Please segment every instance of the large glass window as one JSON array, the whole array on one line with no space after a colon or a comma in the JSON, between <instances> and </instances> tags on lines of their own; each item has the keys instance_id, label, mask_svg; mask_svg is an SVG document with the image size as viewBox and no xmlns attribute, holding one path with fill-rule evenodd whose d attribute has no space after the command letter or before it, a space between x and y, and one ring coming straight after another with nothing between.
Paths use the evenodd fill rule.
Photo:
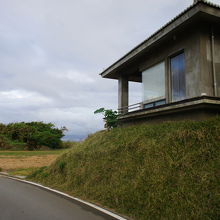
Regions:
<instances>
[{"instance_id":1,"label":"large glass window","mask_svg":"<svg viewBox=\"0 0 220 220\"><path fill-rule=\"evenodd\" d=\"M171 58L171 74L172 80L171 78L172 84L172 100L175 101L181 100L185 98L186 93L185 78L185 62L184 53L183 53Z\"/></svg>"},{"instance_id":2,"label":"large glass window","mask_svg":"<svg viewBox=\"0 0 220 220\"><path fill-rule=\"evenodd\" d=\"M165 97L165 62L162 62L142 72L142 76L143 92L143 102L154 99L155 100L164 99Z\"/></svg>"}]
</instances>

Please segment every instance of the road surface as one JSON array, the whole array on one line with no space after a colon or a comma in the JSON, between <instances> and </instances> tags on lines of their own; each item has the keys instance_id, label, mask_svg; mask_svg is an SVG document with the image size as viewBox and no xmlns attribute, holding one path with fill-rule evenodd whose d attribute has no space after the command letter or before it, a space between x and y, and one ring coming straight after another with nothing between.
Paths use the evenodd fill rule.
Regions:
<instances>
[{"instance_id":1,"label":"road surface","mask_svg":"<svg viewBox=\"0 0 220 220\"><path fill-rule=\"evenodd\" d=\"M66 199L54 193L47 191L35 186L10 179L0 176L0 220L114 220L116 219L97 210L80 203Z\"/></svg>"}]
</instances>

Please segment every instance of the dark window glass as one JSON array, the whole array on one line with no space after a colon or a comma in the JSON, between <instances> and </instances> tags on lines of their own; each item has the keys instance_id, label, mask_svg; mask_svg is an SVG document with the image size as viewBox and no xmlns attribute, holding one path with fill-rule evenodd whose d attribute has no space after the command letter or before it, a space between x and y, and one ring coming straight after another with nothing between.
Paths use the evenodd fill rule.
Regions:
<instances>
[{"instance_id":1,"label":"dark window glass","mask_svg":"<svg viewBox=\"0 0 220 220\"><path fill-rule=\"evenodd\" d=\"M157 101L150 103L144 104L144 108L146 109L150 108L155 107L166 104L166 100L164 99L162 100Z\"/></svg>"},{"instance_id":2,"label":"dark window glass","mask_svg":"<svg viewBox=\"0 0 220 220\"><path fill-rule=\"evenodd\" d=\"M148 103L150 104L145 104L144 107L145 109L154 107L154 104L152 103Z\"/></svg>"},{"instance_id":3,"label":"dark window glass","mask_svg":"<svg viewBox=\"0 0 220 220\"><path fill-rule=\"evenodd\" d=\"M184 53L183 53L171 58L171 67L172 85L172 100L175 101L181 100L185 98L186 93L185 82L185 62Z\"/></svg>"},{"instance_id":4,"label":"dark window glass","mask_svg":"<svg viewBox=\"0 0 220 220\"><path fill-rule=\"evenodd\" d=\"M166 101L164 100L159 100L161 101L156 101L155 104L155 106L158 106L166 104Z\"/></svg>"}]
</instances>

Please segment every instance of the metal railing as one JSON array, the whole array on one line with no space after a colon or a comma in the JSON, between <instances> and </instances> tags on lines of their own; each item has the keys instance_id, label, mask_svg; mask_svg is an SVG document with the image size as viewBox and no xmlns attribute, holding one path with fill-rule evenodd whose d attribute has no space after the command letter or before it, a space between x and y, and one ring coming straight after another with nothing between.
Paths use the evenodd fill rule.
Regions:
<instances>
[{"instance_id":1,"label":"metal railing","mask_svg":"<svg viewBox=\"0 0 220 220\"><path fill-rule=\"evenodd\" d=\"M118 113L120 114L124 114L130 112L139 110L143 108L143 103L141 102L139 103L133 104L128 106L124 106L124 107L118 109Z\"/></svg>"},{"instance_id":2,"label":"metal railing","mask_svg":"<svg viewBox=\"0 0 220 220\"><path fill-rule=\"evenodd\" d=\"M162 96L160 97L152 99L149 99L145 101L134 104L128 106L124 106L124 107L118 109L118 113L120 114L124 114L135 111L143 109L146 109L156 107L160 105L161 105L165 104L166 100L164 96Z\"/></svg>"}]
</instances>

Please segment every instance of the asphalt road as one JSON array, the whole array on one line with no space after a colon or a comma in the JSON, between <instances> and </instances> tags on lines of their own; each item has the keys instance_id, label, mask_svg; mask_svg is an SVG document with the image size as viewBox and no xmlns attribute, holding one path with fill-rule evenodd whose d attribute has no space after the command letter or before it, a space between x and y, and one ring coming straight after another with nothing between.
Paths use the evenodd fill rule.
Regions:
<instances>
[{"instance_id":1,"label":"asphalt road","mask_svg":"<svg viewBox=\"0 0 220 220\"><path fill-rule=\"evenodd\" d=\"M114 220L116 219L97 210L80 203L76 201L72 201L56 194L42 189L38 187L0 176L0 220Z\"/></svg>"}]
</instances>

